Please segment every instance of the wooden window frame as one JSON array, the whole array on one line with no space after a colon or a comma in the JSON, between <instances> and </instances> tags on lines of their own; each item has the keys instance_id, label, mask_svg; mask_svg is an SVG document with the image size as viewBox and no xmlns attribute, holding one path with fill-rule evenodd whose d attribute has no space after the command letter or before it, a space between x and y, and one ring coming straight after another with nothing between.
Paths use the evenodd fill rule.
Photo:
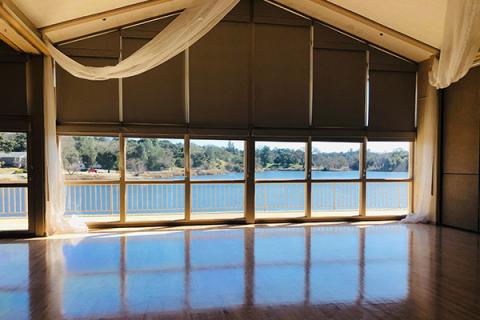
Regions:
<instances>
[{"instance_id":1,"label":"wooden window frame","mask_svg":"<svg viewBox=\"0 0 480 320\"><path fill-rule=\"evenodd\" d=\"M106 184L119 185L120 193L120 220L112 222L88 222L90 228L101 228L131 226L148 226L163 225L167 226L236 223L298 222L347 221L396 220L401 219L405 215L381 215L367 216L366 211L366 187L369 182L389 183L387 182L408 182L408 214L412 212L413 206L414 176L414 142L409 142L409 177L405 179L366 179L366 156L368 140L365 136L361 142L354 139L346 142L360 142L359 156L360 174L359 179L312 179L312 143L319 141L335 141L335 139L312 137L289 137L267 138L248 136L227 136L223 134L212 136L185 134L125 134L121 133L113 134L98 134L81 132L77 134L72 133L64 134L58 136L102 136L115 137L119 139L119 166L120 176L119 180L111 180L65 181L65 185L80 184ZM129 180L125 179L126 167L126 139L134 137L157 138L175 138L179 139L183 136L184 143L184 165L185 171L183 180ZM190 169L190 139L229 140L244 141L244 180L202 180L192 181ZM126 220L127 199L126 190L128 184L185 184L185 204L184 219L176 220L162 220L130 222ZM305 179L255 180L255 143L260 141L264 142L275 141L284 141L305 143ZM192 195L191 186L197 184L213 184L244 184L244 213L243 218L227 219L216 218L212 219L192 219L191 214ZM300 217L293 217L257 218L255 211L255 188L257 183L305 183L305 214ZM359 207L358 215L346 216L337 215L321 216L312 216L312 183L346 183L344 182L360 183Z\"/></svg>"}]
</instances>

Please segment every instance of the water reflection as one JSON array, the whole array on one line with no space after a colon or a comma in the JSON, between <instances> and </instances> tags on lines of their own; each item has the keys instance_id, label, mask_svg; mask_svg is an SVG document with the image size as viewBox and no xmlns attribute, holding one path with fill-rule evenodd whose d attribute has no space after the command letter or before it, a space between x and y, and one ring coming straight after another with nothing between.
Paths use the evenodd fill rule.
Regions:
<instances>
[{"instance_id":1,"label":"water reflection","mask_svg":"<svg viewBox=\"0 0 480 320\"><path fill-rule=\"evenodd\" d=\"M0 278L0 319L28 319L31 308L48 312L47 318L54 316L68 318L121 317L148 314L174 314L188 312L209 312L213 310L261 309L267 306L319 306L335 304L358 306L364 303L387 301L402 304L409 297L411 229L403 225L358 227L352 226L316 226L266 227L199 230L187 230L139 235L90 236L75 244L62 240L44 240L0 244L0 273L10 275ZM43 296L43 299L30 300L30 295ZM29 261L35 261L35 266L30 268Z\"/></svg>"}]
</instances>

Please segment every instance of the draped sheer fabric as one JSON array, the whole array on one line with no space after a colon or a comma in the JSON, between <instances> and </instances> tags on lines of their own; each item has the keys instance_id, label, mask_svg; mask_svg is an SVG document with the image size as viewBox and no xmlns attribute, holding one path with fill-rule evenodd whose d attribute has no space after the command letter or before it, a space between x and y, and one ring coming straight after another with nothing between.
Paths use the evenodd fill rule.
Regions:
<instances>
[{"instance_id":1,"label":"draped sheer fabric","mask_svg":"<svg viewBox=\"0 0 480 320\"><path fill-rule=\"evenodd\" d=\"M53 58L63 69L77 77L90 80L105 80L115 78L125 78L143 73L165 62L183 51L200 39L228 14L240 0L194 0L177 18L149 42L129 57L114 66L102 67L93 67L81 65L61 52L47 41L47 47L52 57L44 57L44 97L45 119L45 140L47 193L46 206L47 234L83 232L88 230L87 225L76 216L64 218L65 206L65 190L59 148L57 144L56 125L56 104L54 82Z\"/></svg>"},{"instance_id":2,"label":"draped sheer fabric","mask_svg":"<svg viewBox=\"0 0 480 320\"><path fill-rule=\"evenodd\" d=\"M463 77L472 66L475 58L480 48L480 0L449 0L448 2L444 28L443 40L441 48L440 58L433 57L433 61L432 68L429 75L430 83L435 87L439 89L448 87L452 83L457 81Z\"/></svg>"},{"instance_id":3,"label":"draped sheer fabric","mask_svg":"<svg viewBox=\"0 0 480 320\"><path fill-rule=\"evenodd\" d=\"M45 133L46 190L46 231L48 235L59 233L83 232L88 231L86 224L78 218L74 217L67 219L64 217L65 207L65 188L59 151L57 144L56 125L56 104L54 84L54 77L53 62L51 58L44 56L44 109L45 115L44 119Z\"/></svg>"},{"instance_id":4,"label":"draped sheer fabric","mask_svg":"<svg viewBox=\"0 0 480 320\"><path fill-rule=\"evenodd\" d=\"M196 0L163 30L150 41L130 56L114 66L98 67L85 66L75 61L64 54L47 41L47 47L49 52L56 62L64 69L76 77L91 80L105 80L115 78L124 78L134 76L147 71L167 61L183 51L200 39L225 17L228 12L232 10L239 0Z\"/></svg>"}]
</instances>

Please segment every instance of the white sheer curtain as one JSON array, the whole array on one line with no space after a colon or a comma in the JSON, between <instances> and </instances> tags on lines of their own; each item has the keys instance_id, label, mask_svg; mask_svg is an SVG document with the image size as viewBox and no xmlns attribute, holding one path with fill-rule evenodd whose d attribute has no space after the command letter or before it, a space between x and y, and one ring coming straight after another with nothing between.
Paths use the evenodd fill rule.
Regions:
<instances>
[{"instance_id":1,"label":"white sheer curtain","mask_svg":"<svg viewBox=\"0 0 480 320\"><path fill-rule=\"evenodd\" d=\"M475 57L480 48L480 0L448 0L444 29L443 40L441 48L440 59L434 57L432 68L430 74L430 83L438 89L447 87L452 83L457 81L465 75L473 64Z\"/></svg>"},{"instance_id":2,"label":"white sheer curtain","mask_svg":"<svg viewBox=\"0 0 480 320\"><path fill-rule=\"evenodd\" d=\"M44 57L44 122L45 140L46 184L46 218L47 234L80 232L84 232L88 230L86 224L79 219L74 217L68 219L64 218L65 206L65 188L58 145L57 146L56 123L56 103L54 87L54 77L53 62L50 57Z\"/></svg>"},{"instance_id":3,"label":"white sheer curtain","mask_svg":"<svg viewBox=\"0 0 480 320\"><path fill-rule=\"evenodd\" d=\"M65 55L47 41L47 47L51 55L60 66L74 76L90 80L105 80L115 78L125 78L140 74L153 68L165 62L183 51L200 39L218 23L240 0L195 0L182 13L154 38L133 54L120 62L116 66L98 67L91 67L82 65Z\"/></svg>"},{"instance_id":4,"label":"white sheer curtain","mask_svg":"<svg viewBox=\"0 0 480 320\"><path fill-rule=\"evenodd\" d=\"M240 0L194 0L177 18L149 42L129 57L114 66L102 67L91 67L82 65L62 53L46 40L51 57L44 57L44 97L45 119L45 139L47 198L46 212L47 226L47 234L61 233L84 232L88 230L86 224L76 217L64 218L65 206L65 189L56 132L56 104L53 75L53 59L67 71L77 77L92 80L105 80L113 78L124 78L140 74L161 64L188 48L202 37L227 15Z\"/></svg>"},{"instance_id":5,"label":"white sheer curtain","mask_svg":"<svg viewBox=\"0 0 480 320\"><path fill-rule=\"evenodd\" d=\"M436 185L438 177L437 176L438 132L439 111L438 94L436 89L429 85L427 73L430 68L430 61L424 61L420 66L418 74L418 85L417 118L417 136L414 153L414 179L415 177L413 202L414 206L413 211L414 213L407 216L403 221L405 223L426 223L435 221L437 194L437 189Z\"/></svg>"}]
</instances>

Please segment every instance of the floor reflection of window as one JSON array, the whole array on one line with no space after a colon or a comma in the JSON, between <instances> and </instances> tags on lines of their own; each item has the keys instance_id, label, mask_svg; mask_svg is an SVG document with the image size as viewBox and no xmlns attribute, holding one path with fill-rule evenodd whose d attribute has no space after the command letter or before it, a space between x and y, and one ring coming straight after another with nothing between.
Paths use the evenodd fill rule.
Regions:
<instances>
[{"instance_id":1,"label":"floor reflection of window","mask_svg":"<svg viewBox=\"0 0 480 320\"><path fill-rule=\"evenodd\" d=\"M91 239L86 239L76 244L64 244L63 248L63 252L65 259L65 278L63 284L63 315L68 318L86 317L93 316L97 317L102 316L117 315L121 310L121 286L120 269L121 247L119 238L108 238L102 239L95 238Z\"/></svg>"},{"instance_id":2,"label":"floor reflection of window","mask_svg":"<svg viewBox=\"0 0 480 320\"><path fill-rule=\"evenodd\" d=\"M404 226L386 228L369 228L365 229L366 233L365 240L365 299L369 301L402 300L407 298L408 292L408 279L409 263L408 254L409 232Z\"/></svg>"},{"instance_id":3,"label":"floor reflection of window","mask_svg":"<svg viewBox=\"0 0 480 320\"><path fill-rule=\"evenodd\" d=\"M189 296L190 306L193 308L213 308L239 306L244 303L245 296L244 263L245 257L244 230L216 230L214 231L192 231L190 238L190 264L191 266Z\"/></svg>"},{"instance_id":4,"label":"floor reflection of window","mask_svg":"<svg viewBox=\"0 0 480 320\"><path fill-rule=\"evenodd\" d=\"M169 233L151 236L133 237L135 236L125 238L126 242L125 264L126 266L126 302L127 308L130 313L137 314L148 312L166 312L179 311L184 308L185 286L185 238L183 232Z\"/></svg>"},{"instance_id":5,"label":"floor reflection of window","mask_svg":"<svg viewBox=\"0 0 480 320\"><path fill-rule=\"evenodd\" d=\"M27 244L5 244L0 247L0 319L29 319L29 295L28 291L29 271L29 249Z\"/></svg>"},{"instance_id":6,"label":"floor reflection of window","mask_svg":"<svg viewBox=\"0 0 480 320\"><path fill-rule=\"evenodd\" d=\"M359 295L360 256L359 253L359 229L325 228L319 228L317 229L312 229L311 241L310 298L311 303L316 304L341 303L354 304Z\"/></svg>"},{"instance_id":7,"label":"floor reflection of window","mask_svg":"<svg viewBox=\"0 0 480 320\"><path fill-rule=\"evenodd\" d=\"M303 303L305 299L305 259L306 257L304 228L266 229L259 228L255 230L255 271L254 290L255 304L296 304Z\"/></svg>"}]
</instances>

